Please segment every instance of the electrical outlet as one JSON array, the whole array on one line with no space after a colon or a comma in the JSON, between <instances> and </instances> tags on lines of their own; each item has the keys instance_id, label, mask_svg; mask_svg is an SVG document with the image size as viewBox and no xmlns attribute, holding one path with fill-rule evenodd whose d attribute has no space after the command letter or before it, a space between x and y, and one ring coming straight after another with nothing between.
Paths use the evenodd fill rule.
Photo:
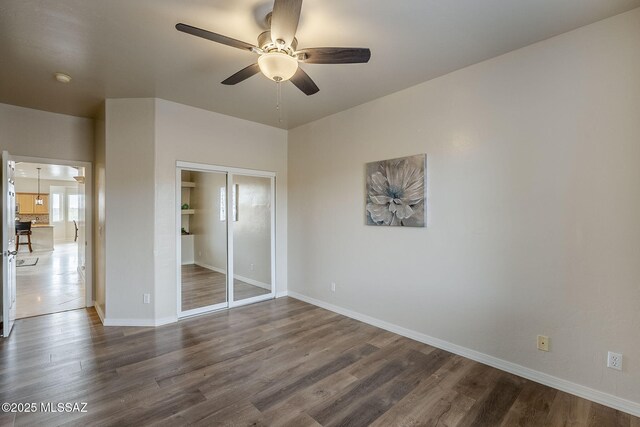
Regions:
<instances>
[{"instance_id":1,"label":"electrical outlet","mask_svg":"<svg viewBox=\"0 0 640 427\"><path fill-rule=\"evenodd\" d=\"M144 304L150 304L151 300L151 295L148 293L144 293L143 296L143 300Z\"/></svg>"},{"instance_id":2,"label":"electrical outlet","mask_svg":"<svg viewBox=\"0 0 640 427\"><path fill-rule=\"evenodd\" d=\"M537 338L537 346L538 350L549 352L549 338L546 336L542 335L538 335Z\"/></svg>"},{"instance_id":3,"label":"electrical outlet","mask_svg":"<svg viewBox=\"0 0 640 427\"><path fill-rule=\"evenodd\" d=\"M331 284L331 291L334 292L336 291L336 284L337 283L333 282Z\"/></svg>"},{"instance_id":4,"label":"electrical outlet","mask_svg":"<svg viewBox=\"0 0 640 427\"><path fill-rule=\"evenodd\" d=\"M618 370L622 370L623 355L609 351L608 354L607 363L607 367L610 368Z\"/></svg>"}]
</instances>

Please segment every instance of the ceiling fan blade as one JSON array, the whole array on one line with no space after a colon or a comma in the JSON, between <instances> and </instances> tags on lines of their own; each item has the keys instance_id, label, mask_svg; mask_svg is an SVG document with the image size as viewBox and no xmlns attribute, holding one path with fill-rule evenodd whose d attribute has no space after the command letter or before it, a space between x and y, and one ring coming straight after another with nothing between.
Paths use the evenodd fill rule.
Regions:
<instances>
[{"instance_id":1,"label":"ceiling fan blade","mask_svg":"<svg viewBox=\"0 0 640 427\"><path fill-rule=\"evenodd\" d=\"M243 81L251 77L256 74L260 71L259 65L257 63L249 66L243 69L221 82L222 84L227 85L234 85Z\"/></svg>"},{"instance_id":2,"label":"ceiling fan blade","mask_svg":"<svg viewBox=\"0 0 640 427\"><path fill-rule=\"evenodd\" d=\"M322 47L320 48L310 48L297 51L296 53L301 61L306 63L325 64L337 64L360 63L367 63L371 56L371 51L367 48L348 48L326 47Z\"/></svg>"},{"instance_id":3,"label":"ceiling fan blade","mask_svg":"<svg viewBox=\"0 0 640 427\"><path fill-rule=\"evenodd\" d=\"M294 76L290 80L294 85L308 96L317 93L319 89L313 80L308 76L306 72L299 67Z\"/></svg>"},{"instance_id":4,"label":"ceiling fan blade","mask_svg":"<svg viewBox=\"0 0 640 427\"><path fill-rule=\"evenodd\" d=\"M257 47L248 43L215 33L202 29L181 23L176 24L176 30L222 44L240 49L254 52Z\"/></svg>"},{"instance_id":5,"label":"ceiling fan blade","mask_svg":"<svg viewBox=\"0 0 640 427\"><path fill-rule=\"evenodd\" d=\"M293 41L295 36L300 17L302 4L302 0L275 0L274 6L271 18L271 37L276 46L280 46L278 40L284 41L284 47L289 47Z\"/></svg>"}]
</instances>

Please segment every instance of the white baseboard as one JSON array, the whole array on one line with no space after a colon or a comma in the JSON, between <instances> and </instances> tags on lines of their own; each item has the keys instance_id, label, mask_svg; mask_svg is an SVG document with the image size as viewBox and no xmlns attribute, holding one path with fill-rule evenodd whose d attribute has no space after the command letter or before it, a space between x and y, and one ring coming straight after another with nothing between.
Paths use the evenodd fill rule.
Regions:
<instances>
[{"instance_id":1,"label":"white baseboard","mask_svg":"<svg viewBox=\"0 0 640 427\"><path fill-rule=\"evenodd\" d=\"M105 317L99 305L94 301L93 303L96 311L100 319L104 326L105 320L104 322Z\"/></svg>"},{"instance_id":2,"label":"white baseboard","mask_svg":"<svg viewBox=\"0 0 640 427\"><path fill-rule=\"evenodd\" d=\"M98 315L102 322L104 326L122 326L145 327L156 327L168 324L177 322L178 318L174 316L158 319L112 319L106 318L99 305L94 300L94 306Z\"/></svg>"},{"instance_id":3,"label":"white baseboard","mask_svg":"<svg viewBox=\"0 0 640 427\"><path fill-rule=\"evenodd\" d=\"M288 296L288 291L281 291L276 293L276 298L279 298Z\"/></svg>"},{"instance_id":4,"label":"white baseboard","mask_svg":"<svg viewBox=\"0 0 640 427\"><path fill-rule=\"evenodd\" d=\"M115 326L138 327L155 327L162 326L168 324L177 322L178 320L177 316L168 317L157 319L111 319L107 318L103 320L104 326Z\"/></svg>"},{"instance_id":5,"label":"white baseboard","mask_svg":"<svg viewBox=\"0 0 640 427\"><path fill-rule=\"evenodd\" d=\"M569 381L473 350L415 331L366 315L291 291L289 291L288 296L363 322L409 338L450 352L536 382L636 416L640 416L640 403L631 401Z\"/></svg>"}]
</instances>

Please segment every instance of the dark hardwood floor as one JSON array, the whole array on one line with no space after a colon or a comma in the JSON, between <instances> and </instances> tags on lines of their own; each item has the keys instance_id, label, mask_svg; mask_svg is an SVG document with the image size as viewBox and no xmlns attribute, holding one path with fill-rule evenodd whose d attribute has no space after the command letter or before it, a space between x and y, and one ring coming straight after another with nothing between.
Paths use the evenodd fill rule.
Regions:
<instances>
[{"instance_id":1,"label":"dark hardwood floor","mask_svg":"<svg viewBox=\"0 0 640 427\"><path fill-rule=\"evenodd\" d=\"M1 413L0 425L161 425L168 426L193 425L362 426L366 425L387 426L430 425L455 426L640 426L640 419L538 384L290 298L284 298L185 320L159 328L103 327L93 310L78 310L19 320L10 338L0 341L0 402L87 402L87 413Z\"/></svg>"},{"instance_id":2,"label":"dark hardwood floor","mask_svg":"<svg viewBox=\"0 0 640 427\"><path fill-rule=\"evenodd\" d=\"M182 311L188 310L226 302L227 300L226 276L225 274L194 264L182 265L181 275L182 285ZM269 290L246 283L235 278L234 283L234 298L236 301L249 298L260 295L269 294Z\"/></svg>"}]
</instances>

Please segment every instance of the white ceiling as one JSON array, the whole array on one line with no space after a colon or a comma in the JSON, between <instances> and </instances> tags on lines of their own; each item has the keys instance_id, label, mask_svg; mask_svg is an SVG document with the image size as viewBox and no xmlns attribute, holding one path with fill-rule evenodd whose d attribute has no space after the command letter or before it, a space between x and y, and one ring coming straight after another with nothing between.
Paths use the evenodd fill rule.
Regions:
<instances>
[{"instance_id":1,"label":"white ceiling","mask_svg":"<svg viewBox=\"0 0 640 427\"><path fill-rule=\"evenodd\" d=\"M640 6L640 0L369 0L305 0L298 32L299 47L346 46L372 48L372 60L367 64L329 65L307 64L301 65L321 88L318 94L307 97L289 83L284 85L284 122L279 124L276 109L276 85L259 74L235 86L223 86L219 82L258 59L253 54L180 33L174 27L176 23L183 22L252 43L261 31L259 20L271 7L271 1L240 0L1 0L0 5L0 102L91 118L104 98L157 97L279 127L291 128L374 99L478 62ZM57 84L52 75L57 71L68 73L74 78L70 85Z\"/></svg>"},{"instance_id":2,"label":"white ceiling","mask_svg":"<svg viewBox=\"0 0 640 427\"><path fill-rule=\"evenodd\" d=\"M76 182L73 176L78 176L79 172L76 168L68 166L19 162L16 165L16 178L27 178L36 179L38 175L37 172L37 167L41 168L40 178L44 180L52 180L71 181Z\"/></svg>"}]
</instances>

